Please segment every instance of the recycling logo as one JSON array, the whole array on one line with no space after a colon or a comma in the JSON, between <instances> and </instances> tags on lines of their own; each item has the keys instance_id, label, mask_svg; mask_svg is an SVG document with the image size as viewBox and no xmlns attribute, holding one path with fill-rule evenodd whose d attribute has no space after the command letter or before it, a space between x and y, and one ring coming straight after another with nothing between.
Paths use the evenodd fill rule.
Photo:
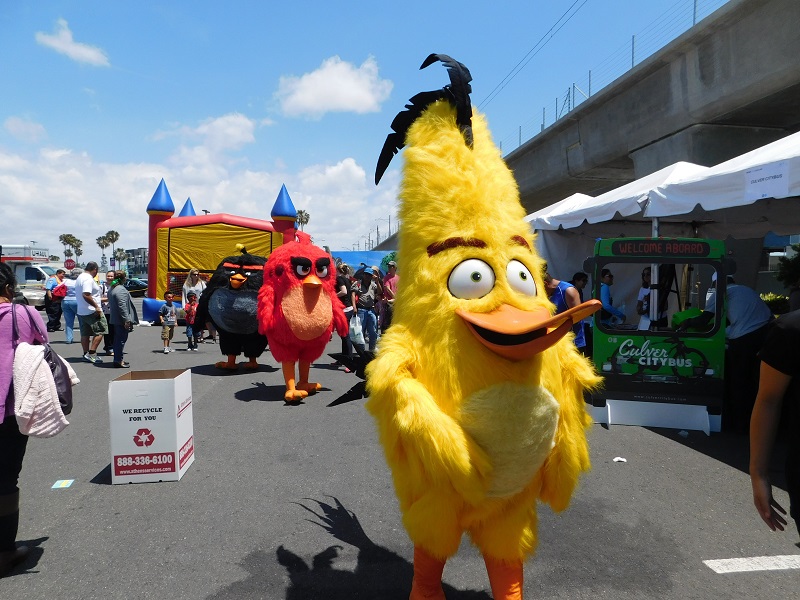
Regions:
<instances>
[{"instance_id":1,"label":"recycling logo","mask_svg":"<svg viewBox=\"0 0 800 600\"><path fill-rule=\"evenodd\" d=\"M145 428L140 428L134 436L133 440L136 445L140 447L148 447L154 443L155 437L149 429Z\"/></svg>"}]
</instances>

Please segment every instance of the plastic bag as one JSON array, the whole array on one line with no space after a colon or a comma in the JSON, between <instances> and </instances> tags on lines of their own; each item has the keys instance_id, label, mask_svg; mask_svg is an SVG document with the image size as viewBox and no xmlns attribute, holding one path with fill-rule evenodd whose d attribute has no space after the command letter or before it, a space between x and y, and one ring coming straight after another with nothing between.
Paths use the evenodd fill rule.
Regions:
<instances>
[{"instance_id":1,"label":"plastic bag","mask_svg":"<svg viewBox=\"0 0 800 600\"><path fill-rule=\"evenodd\" d=\"M349 338L354 344L365 345L365 341L360 320L356 314L350 319L349 328Z\"/></svg>"}]
</instances>

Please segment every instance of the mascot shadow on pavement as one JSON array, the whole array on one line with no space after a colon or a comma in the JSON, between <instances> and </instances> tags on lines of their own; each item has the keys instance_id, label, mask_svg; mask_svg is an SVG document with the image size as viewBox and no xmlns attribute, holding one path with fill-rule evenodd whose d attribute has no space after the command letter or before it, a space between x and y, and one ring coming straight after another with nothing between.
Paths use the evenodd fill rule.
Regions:
<instances>
[{"instance_id":1,"label":"mascot shadow on pavement","mask_svg":"<svg viewBox=\"0 0 800 600\"><path fill-rule=\"evenodd\" d=\"M357 564L353 570L351 561L345 562L349 570L335 568L336 559L344 547L337 544L329 546L311 558L310 562L281 545L276 550L277 561L288 573L289 583L284 596L285 600L308 600L318 598L328 600L350 600L354 598L379 598L383 600L408 600L413 566L409 561L389 550L372 542L363 529L357 517L333 497L329 503L307 498L305 504L297 503L314 516L309 522L319 525L339 541L357 548ZM269 573L274 571L271 558L265 552L257 550L246 557L240 565L251 574L247 579L235 583L211 596L209 600L240 597L275 586ZM490 596L483 591L460 590L444 584L448 600L490 600Z\"/></svg>"}]
</instances>

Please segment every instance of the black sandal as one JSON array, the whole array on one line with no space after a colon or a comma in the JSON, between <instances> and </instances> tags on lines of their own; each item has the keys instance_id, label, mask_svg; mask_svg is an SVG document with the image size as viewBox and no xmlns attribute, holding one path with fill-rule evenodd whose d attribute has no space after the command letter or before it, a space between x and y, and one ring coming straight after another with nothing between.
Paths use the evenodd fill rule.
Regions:
<instances>
[{"instance_id":1,"label":"black sandal","mask_svg":"<svg viewBox=\"0 0 800 600\"><path fill-rule=\"evenodd\" d=\"M119 363L115 362L113 363L115 368L128 368L131 366L126 362L124 361Z\"/></svg>"}]
</instances>

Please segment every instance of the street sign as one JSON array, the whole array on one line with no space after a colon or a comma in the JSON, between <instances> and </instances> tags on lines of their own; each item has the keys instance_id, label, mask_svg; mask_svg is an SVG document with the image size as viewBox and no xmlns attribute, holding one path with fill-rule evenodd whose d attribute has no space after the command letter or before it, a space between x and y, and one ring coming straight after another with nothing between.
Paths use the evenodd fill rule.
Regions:
<instances>
[{"instance_id":1,"label":"street sign","mask_svg":"<svg viewBox=\"0 0 800 600\"><path fill-rule=\"evenodd\" d=\"M76 266L76 262L72 259L67 258L64 262L64 267L67 269L74 269Z\"/></svg>"}]
</instances>

